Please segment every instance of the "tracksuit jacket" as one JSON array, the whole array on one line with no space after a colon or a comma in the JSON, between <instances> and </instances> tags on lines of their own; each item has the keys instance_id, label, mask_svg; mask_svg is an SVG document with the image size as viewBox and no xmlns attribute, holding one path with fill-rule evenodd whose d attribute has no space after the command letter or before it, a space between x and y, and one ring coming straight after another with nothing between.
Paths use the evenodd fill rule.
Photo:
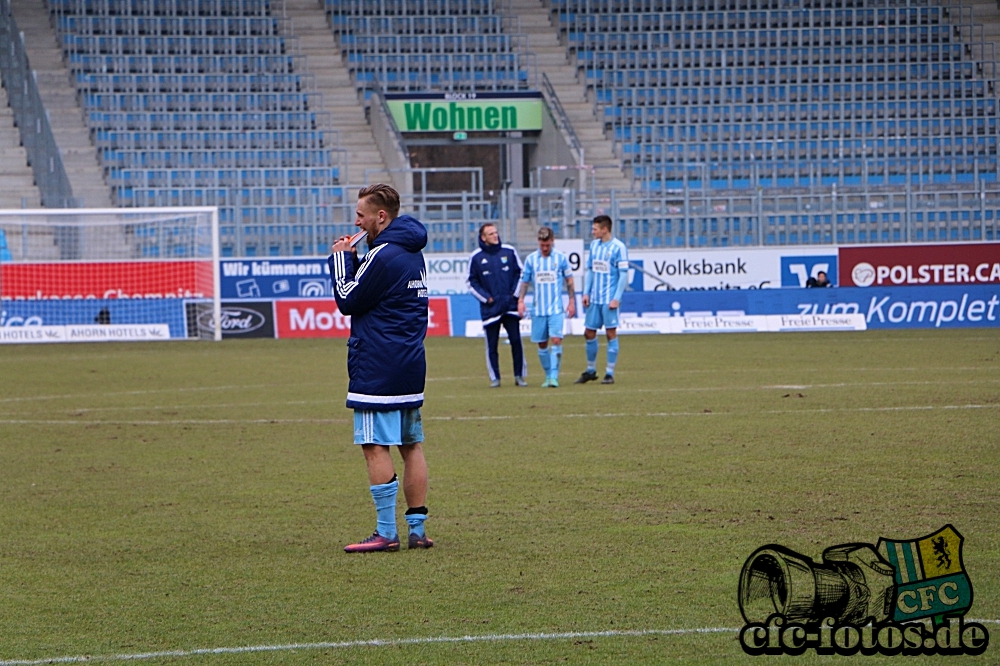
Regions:
<instances>
[{"instance_id":1,"label":"tracksuit jacket","mask_svg":"<svg viewBox=\"0 0 1000 666\"><path fill-rule=\"evenodd\" d=\"M517 293L523 266L514 247L503 244L490 245L479 239L479 249L470 256L469 274L467 281L470 292L480 303L480 311L484 326L494 323L507 313L517 317ZM487 303L490 297L494 299L493 303Z\"/></svg>"},{"instance_id":2,"label":"tracksuit jacket","mask_svg":"<svg viewBox=\"0 0 1000 666\"><path fill-rule=\"evenodd\" d=\"M424 258L421 251L427 244L427 234L424 225L412 216L404 215L396 218L378 234L367 254L360 261L353 252L336 252L328 258L337 306L342 314L351 316L351 333L348 343L348 370L350 378L346 406L354 409L384 411L414 408L422 406L426 369L424 343L428 322L428 302Z\"/></svg>"}]
</instances>

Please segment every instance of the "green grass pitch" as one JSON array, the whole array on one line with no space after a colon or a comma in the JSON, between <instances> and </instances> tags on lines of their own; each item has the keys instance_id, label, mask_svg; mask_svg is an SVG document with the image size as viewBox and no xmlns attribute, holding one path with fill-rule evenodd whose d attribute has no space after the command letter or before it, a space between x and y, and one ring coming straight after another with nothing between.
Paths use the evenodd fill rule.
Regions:
<instances>
[{"instance_id":1,"label":"green grass pitch","mask_svg":"<svg viewBox=\"0 0 1000 666\"><path fill-rule=\"evenodd\" d=\"M572 385L584 364L582 339L566 340L561 389L541 389L536 354L528 349L531 389L513 387L508 347L501 347L504 387L488 389L481 340L428 339L429 374L424 412L430 479L428 532L438 544L429 551L347 556L342 545L371 533L375 520L361 453L352 443L351 413L343 407L347 381L343 341L245 341L202 343L11 346L0 349L0 655L1 661L301 643L596 631L738 627L737 583L743 561L758 546L776 542L815 558L829 545L922 536L950 522L965 536L964 560L976 592L971 618L1000 619L1000 333L988 330L623 337L617 385ZM393 664L574 663L589 664L779 662L778 658L745 658L733 633L400 644L154 658L140 663L199 664ZM998 663L1000 624L989 624L994 643L984 655L948 663ZM857 657L860 664L895 663L906 658ZM807 654L796 662L841 662Z\"/></svg>"}]
</instances>

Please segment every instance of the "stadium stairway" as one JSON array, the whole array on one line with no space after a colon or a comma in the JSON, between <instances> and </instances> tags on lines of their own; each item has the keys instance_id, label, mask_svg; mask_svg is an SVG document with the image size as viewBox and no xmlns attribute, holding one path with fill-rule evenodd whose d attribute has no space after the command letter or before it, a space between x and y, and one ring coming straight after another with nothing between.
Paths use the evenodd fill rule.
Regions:
<instances>
[{"instance_id":1,"label":"stadium stairway","mask_svg":"<svg viewBox=\"0 0 1000 666\"><path fill-rule=\"evenodd\" d=\"M559 42L557 27L552 26L548 9L538 0L511 0L509 5L503 4L520 23L520 32L528 35L528 49L536 54L539 71L546 74L556 93L584 150L585 164L599 166L595 171L596 191L603 194L611 190L626 191L631 190L631 183L622 170L622 162L614 153L612 142L605 136L603 127L594 114L594 104L586 99L586 87L577 80L576 66L569 64L567 48Z\"/></svg>"},{"instance_id":2,"label":"stadium stairway","mask_svg":"<svg viewBox=\"0 0 1000 666\"><path fill-rule=\"evenodd\" d=\"M40 193L35 185L32 170L27 164L27 155L25 149L21 146L19 129L14 125L13 111L9 106L6 88L0 88L0 182L4 183L0 191L0 208L20 208L24 207L35 208L40 207Z\"/></svg>"},{"instance_id":3,"label":"stadium stairway","mask_svg":"<svg viewBox=\"0 0 1000 666\"><path fill-rule=\"evenodd\" d=\"M60 150L74 196L85 207L111 207L110 189L103 179L103 171L97 160L97 152L84 121L83 110L79 104L69 71L64 62L62 49L58 45L55 30L51 24L45 3L35 0L11 0L11 8L19 28L24 34L29 64L36 73L39 92L48 114L53 133Z\"/></svg>"},{"instance_id":4,"label":"stadium stairway","mask_svg":"<svg viewBox=\"0 0 1000 666\"><path fill-rule=\"evenodd\" d=\"M963 2L962 7L971 7L973 23L983 25L982 37L985 43L985 53L978 43L980 34L966 34L967 30L963 31L962 38L966 43L973 42L971 46L973 57L980 62L992 60L994 55L1000 56L1000 51L991 51L990 46L995 50L1000 44L1000 1L988 0L974 0ZM995 94L1000 95L1000 86L995 86Z\"/></svg>"},{"instance_id":5,"label":"stadium stairway","mask_svg":"<svg viewBox=\"0 0 1000 666\"><path fill-rule=\"evenodd\" d=\"M302 55L306 58L307 71L314 75L318 92L322 94L325 111L329 112L332 125L329 129L337 131L341 148L347 150L347 174L340 182L352 185L379 182L394 183L372 134L372 129L365 117L365 110L357 94L355 86L344 63L339 46L328 23L322 0L285 0L285 15L291 19L293 33L299 40Z\"/></svg>"}]
</instances>

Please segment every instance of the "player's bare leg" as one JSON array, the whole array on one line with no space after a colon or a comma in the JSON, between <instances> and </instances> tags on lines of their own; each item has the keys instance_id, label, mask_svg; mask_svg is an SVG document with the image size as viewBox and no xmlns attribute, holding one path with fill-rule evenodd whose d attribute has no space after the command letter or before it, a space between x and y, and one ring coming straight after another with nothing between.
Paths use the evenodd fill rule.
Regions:
<instances>
[{"instance_id":1,"label":"player's bare leg","mask_svg":"<svg viewBox=\"0 0 1000 666\"><path fill-rule=\"evenodd\" d=\"M403 489L408 508L405 517L409 527L408 547L412 549L417 548L429 548L433 546L433 541L425 534L424 523L427 517L427 510L425 505L428 486L428 474L426 461L420 443L398 447L404 462L404 470Z\"/></svg>"},{"instance_id":2,"label":"player's bare leg","mask_svg":"<svg viewBox=\"0 0 1000 666\"><path fill-rule=\"evenodd\" d=\"M558 376L561 363L562 351L562 337L552 337L550 340L550 361L548 386L554 388L559 388Z\"/></svg>"},{"instance_id":3,"label":"player's bare leg","mask_svg":"<svg viewBox=\"0 0 1000 666\"><path fill-rule=\"evenodd\" d=\"M587 369L575 381L576 384L583 384L591 381L595 381L599 378L596 372L596 361L598 349L597 336L597 330L589 328L585 328L584 332L587 360Z\"/></svg>"},{"instance_id":4,"label":"player's bare leg","mask_svg":"<svg viewBox=\"0 0 1000 666\"><path fill-rule=\"evenodd\" d=\"M396 527L395 511L398 483L388 445L364 444L363 449L369 476L370 488L375 505L377 517L377 528L374 534L363 541L346 546L345 551L351 553L360 553L399 550L399 539Z\"/></svg>"},{"instance_id":5,"label":"player's bare leg","mask_svg":"<svg viewBox=\"0 0 1000 666\"><path fill-rule=\"evenodd\" d=\"M367 466L370 485L376 485L389 483L395 475L394 467L388 446L372 444L366 444L362 446L364 453Z\"/></svg>"},{"instance_id":6,"label":"player's bare leg","mask_svg":"<svg viewBox=\"0 0 1000 666\"><path fill-rule=\"evenodd\" d=\"M608 328L606 331L608 344L607 347L607 360L606 373L601 382L603 384L614 384L614 373L618 355L619 345L617 338L617 328Z\"/></svg>"},{"instance_id":7,"label":"player's bare leg","mask_svg":"<svg viewBox=\"0 0 1000 666\"><path fill-rule=\"evenodd\" d=\"M550 387L550 358L549 341L546 340L538 343L538 354L544 377L544 380L541 387Z\"/></svg>"},{"instance_id":8,"label":"player's bare leg","mask_svg":"<svg viewBox=\"0 0 1000 666\"><path fill-rule=\"evenodd\" d=\"M404 474L403 485L404 495L409 508L425 506L428 482L428 473L426 461L420 443L398 447L404 462Z\"/></svg>"}]
</instances>

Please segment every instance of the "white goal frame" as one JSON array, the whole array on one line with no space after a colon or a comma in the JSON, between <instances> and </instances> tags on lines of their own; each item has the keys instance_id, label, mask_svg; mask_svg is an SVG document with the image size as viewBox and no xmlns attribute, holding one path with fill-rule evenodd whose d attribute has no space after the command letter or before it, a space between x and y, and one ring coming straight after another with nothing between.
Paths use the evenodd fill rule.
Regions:
<instances>
[{"instance_id":1,"label":"white goal frame","mask_svg":"<svg viewBox=\"0 0 1000 666\"><path fill-rule=\"evenodd\" d=\"M211 262L212 284L213 339L219 342L222 338L221 315L220 236L218 207L156 207L140 208L0 209L0 231L6 230L6 252L0 246L0 266L13 266L29 264L134 263L138 265L144 262L201 261ZM126 225L151 225L161 222L170 224L170 219L205 215L210 222L210 254L197 249L207 245L208 239L194 239L194 254L175 256L134 256L135 249L130 250L124 239L115 249L102 253L99 244L95 242L78 256L70 258L43 257L31 247L28 228L35 234L44 235L47 227L51 227L53 235L71 230L75 238L80 238L82 230L121 227L121 236L127 236ZM10 229L21 227L21 236L13 238ZM2 303L12 300L27 300L23 297L11 299L4 295ZM118 232L112 230L107 236L118 239ZM191 225L192 230L205 229L201 224ZM0 281L0 294L5 293ZM86 240L79 245L88 245ZM44 245L50 253L51 247Z\"/></svg>"}]
</instances>

